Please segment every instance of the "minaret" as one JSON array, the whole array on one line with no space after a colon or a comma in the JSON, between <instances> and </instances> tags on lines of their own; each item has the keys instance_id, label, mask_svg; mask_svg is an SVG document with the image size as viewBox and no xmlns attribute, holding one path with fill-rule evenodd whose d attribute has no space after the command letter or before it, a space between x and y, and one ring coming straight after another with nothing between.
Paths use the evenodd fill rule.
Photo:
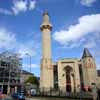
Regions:
<instances>
[{"instance_id":1,"label":"minaret","mask_svg":"<svg viewBox=\"0 0 100 100\"><path fill-rule=\"evenodd\" d=\"M43 13L43 22L40 28L41 28L42 34L42 54L41 69L40 83L40 87L41 91L44 91L45 92L50 90L50 88L53 88L53 69L52 64L51 49L51 34L52 26L50 22L48 12L47 11Z\"/></svg>"},{"instance_id":2,"label":"minaret","mask_svg":"<svg viewBox=\"0 0 100 100\"><path fill-rule=\"evenodd\" d=\"M95 83L96 85L96 76L97 78L96 66L95 61L93 57L87 48L85 48L83 54L82 59L82 63L83 75L84 87L87 91L88 90L92 88L92 84Z\"/></svg>"}]
</instances>

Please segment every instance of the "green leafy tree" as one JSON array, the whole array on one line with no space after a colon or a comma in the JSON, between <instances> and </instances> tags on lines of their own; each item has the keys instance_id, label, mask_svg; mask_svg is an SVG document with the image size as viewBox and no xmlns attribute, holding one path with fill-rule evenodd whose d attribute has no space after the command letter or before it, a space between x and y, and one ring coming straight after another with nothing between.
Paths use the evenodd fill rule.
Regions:
<instances>
[{"instance_id":1,"label":"green leafy tree","mask_svg":"<svg viewBox=\"0 0 100 100\"><path fill-rule=\"evenodd\" d=\"M25 82L25 84L29 83L32 84L39 85L39 82L37 77L35 76L29 76L29 77Z\"/></svg>"}]
</instances>

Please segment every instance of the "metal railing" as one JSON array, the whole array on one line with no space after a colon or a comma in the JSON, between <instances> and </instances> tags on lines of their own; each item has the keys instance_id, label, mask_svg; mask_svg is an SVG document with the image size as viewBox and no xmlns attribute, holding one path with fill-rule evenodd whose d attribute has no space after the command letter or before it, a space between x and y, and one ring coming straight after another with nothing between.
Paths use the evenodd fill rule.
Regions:
<instances>
[{"instance_id":1,"label":"metal railing","mask_svg":"<svg viewBox=\"0 0 100 100\"><path fill-rule=\"evenodd\" d=\"M83 91L77 92L65 92L61 90L59 89L61 88L56 89L52 88L42 88L42 91L39 87L37 90L36 96L49 96L62 97L75 98L85 98L83 99L88 98L90 99L88 100L92 99L93 95L92 97L92 92L87 92Z\"/></svg>"}]
</instances>

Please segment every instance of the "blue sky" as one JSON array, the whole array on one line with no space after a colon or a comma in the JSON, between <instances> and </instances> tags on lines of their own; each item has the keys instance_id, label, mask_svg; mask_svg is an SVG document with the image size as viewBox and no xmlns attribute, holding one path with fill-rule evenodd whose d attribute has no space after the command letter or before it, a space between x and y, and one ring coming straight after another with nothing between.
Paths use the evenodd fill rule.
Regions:
<instances>
[{"instance_id":1,"label":"blue sky","mask_svg":"<svg viewBox=\"0 0 100 100\"><path fill-rule=\"evenodd\" d=\"M51 22L53 25L53 29L51 33L52 39L52 57L53 61L57 61L58 59L65 58L69 58L73 57L77 58L81 58L83 51L84 47L87 47L96 59L97 68L100 69L100 45L99 47L100 41L100 0L0 0L0 52L7 50L19 53L23 59L23 69L30 71L29 70L29 56L28 56L24 54L29 53L32 57L32 68L31 68L33 73L38 76L40 75L40 61L42 57L41 44L42 44L41 40L41 36L42 34L40 30L40 26L42 22L42 15L45 10L48 10L50 16Z\"/></svg>"}]
</instances>

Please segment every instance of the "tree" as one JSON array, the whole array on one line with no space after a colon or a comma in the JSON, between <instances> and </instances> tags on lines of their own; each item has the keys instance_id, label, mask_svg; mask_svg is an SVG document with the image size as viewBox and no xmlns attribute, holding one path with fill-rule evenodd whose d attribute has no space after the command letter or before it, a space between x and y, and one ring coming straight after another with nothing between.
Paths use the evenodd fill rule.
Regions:
<instances>
[{"instance_id":1,"label":"tree","mask_svg":"<svg viewBox=\"0 0 100 100\"><path fill-rule=\"evenodd\" d=\"M29 83L32 84L39 85L39 82L37 77L33 75L34 76L29 76L29 77L25 82L25 84Z\"/></svg>"}]
</instances>

